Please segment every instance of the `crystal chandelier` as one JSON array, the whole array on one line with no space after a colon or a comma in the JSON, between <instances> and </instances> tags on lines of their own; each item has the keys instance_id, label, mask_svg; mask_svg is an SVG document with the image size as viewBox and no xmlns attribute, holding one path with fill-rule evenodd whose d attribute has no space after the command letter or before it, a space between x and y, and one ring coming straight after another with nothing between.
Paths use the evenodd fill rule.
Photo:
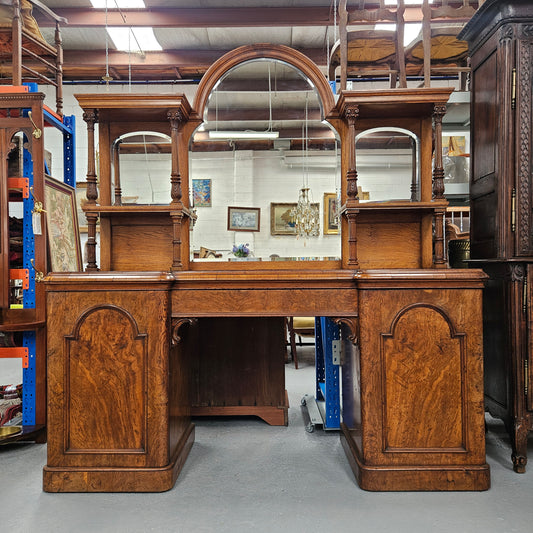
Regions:
<instances>
[{"instance_id":1,"label":"crystal chandelier","mask_svg":"<svg viewBox=\"0 0 533 533\"><path fill-rule=\"evenodd\" d=\"M318 236L320 232L319 209L317 204L313 204L310 198L310 189L308 183L308 96L306 93L305 122L302 126L302 141L305 141L304 148L303 184L299 192L297 206L290 211L290 215L295 225L297 236L306 238L312 236Z\"/></svg>"},{"instance_id":2,"label":"crystal chandelier","mask_svg":"<svg viewBox=\"0 0 533 533\"><path fill-rule=\"evenodd\" d=\"M297 235L302 237L317 236L319 235L320 228L319 219L319 210L316 204L314 205L310 202L309 193L310 189L304 185L300 190L297 206L291 210L290 214L295 224Z\"/></svg>"}]
</instances>

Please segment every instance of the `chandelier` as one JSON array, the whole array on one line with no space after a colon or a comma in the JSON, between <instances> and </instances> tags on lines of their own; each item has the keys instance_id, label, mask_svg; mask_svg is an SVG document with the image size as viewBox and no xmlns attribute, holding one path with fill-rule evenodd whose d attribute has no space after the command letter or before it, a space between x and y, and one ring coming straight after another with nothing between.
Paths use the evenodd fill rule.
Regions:
<instances>
[{"instance_id":1,"label":"chandelier","mask_svg":"<svg viewBox=\"0 0 533 533\"><path fill-rule=\"evenodd\" d=\"M317 236L319 235L320 228L319 219L319 209L317 205L311 203L309 195L310 188L304 185L300 190L297 206L291 210L290 214L295 224L297 235L302 237Z\"/></svg>"},{"instance_id":2,"label":"chandelier","mask_svg":"<svg viewBox=\"0 0 533 533\"><path fill-rule=\"evenodd\" d=\"M295 208L291 209L290 214L292 220L295 225L297 236L306 238L312 236L319 236L320 232L320 221L318 204L313 204L311 199L308 176L308 96L306 93L305 118L305 122L302 126L302 142L304 146L303 184L300 190L297 204Z\"/></svg>"}]
</instances>

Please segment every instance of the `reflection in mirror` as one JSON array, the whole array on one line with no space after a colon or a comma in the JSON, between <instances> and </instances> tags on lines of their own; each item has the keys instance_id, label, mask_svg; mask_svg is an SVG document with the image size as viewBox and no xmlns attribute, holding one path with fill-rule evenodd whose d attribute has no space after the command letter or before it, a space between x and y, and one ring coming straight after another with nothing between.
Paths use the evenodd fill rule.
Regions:
<instances>
[{"instance_id":1,"label":"reflection in mirror","mask_svg":"<svg viewBox=\"0 0 533 533\"><path fill-rule=\"evenodd\" d=\"M204 114L204 122L192 138L189 155L191 205L195 208L198 217L191 235L191 256L195 259L220 261L245 259L259 261L337 259L340 255L340 239L335 209L340 188L340 150L336 133L324 120L320 99L314 86L298 69L282 61L270 59L260 59L244 62L230 70L221 78L211 93ZM307 233L299 235L294 209L305 187L314 219ZM323 224L326 219L331 221L328 227Z\"/></svg>"},{"instance_id":2,"label":"reflection in mirror","mask_svg":"<svg viewBox=\"0 0 533 533\"><path fill-rule=\"evenodd\" d=\"M420 197L419 182L420 165L419 146L419 140L412 132L400 128L388 127L368 129L356 136L355 146L356 152L356 164L359 194L360 201L380 201L405 200L418 201Z\"/></svg>"},{"instance_id":3,"label":"reflection in mirror","mask_svg":"<svg viewBox=\"0 0 533 533\"><path fill-rule=\"evenodd\" d=\"M170 179L171 173L171 140L169 136L156 132L138 131L125 134L115 140L113 144L113 181L115 205L134 204L169 204L171 200L170 191L171 183Z\"/></svg>"}]
</instances>

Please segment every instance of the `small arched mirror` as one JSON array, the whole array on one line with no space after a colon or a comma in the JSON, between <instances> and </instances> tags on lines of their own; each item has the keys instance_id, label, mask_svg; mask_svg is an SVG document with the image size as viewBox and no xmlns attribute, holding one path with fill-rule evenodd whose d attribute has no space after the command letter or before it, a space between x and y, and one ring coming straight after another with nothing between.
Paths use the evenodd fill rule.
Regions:
<instances>
[{"instance_id":1,"label":"small arched mirror","mask_svg":"<svg viewBox=\"0 0 533 533\"><path fill-rule=\"evenodd\" d=\"M317 89L306 75L290 63L274 58L261 58L244 61L223 74L211 91L204 110L203 123L193 136L189 149L191 202L198 216L191 238L191 255L198 259L235 260L239 245L246 245L249 260L273 261L336 258L340 257L340 237L334 208L337 204L335 200L340 189L340 151L338 138L333 128L324 121L324 114ZM307 233L300 234L296 210L304 188L312 211ZM206 249L215 252L207 256L201 252ZM328 205L332 211L328 220ZM332 223L326 227L325 220Z\"/></svg>"},{"instance_id":2,"label":"small arched mirror","mask_svg":"<svg viewBox=\"0 0 533 533\"><path fill-rule=\"evenodd\" d=\"M357 135L355 142L356 164L359 194L360 201L384 201L403 200L420 201L420 143L416 135L406 129L391 127L368 129Z\"/></svg>"},{"instance_id":3,"label":"small arched mirror","mask_svg":"<svg viewBox=\"0 0 533 533\"><path fill-rule=\"evenodd\" d=\"M115 201L115 205L128 204L169 204L171 200L170 194L171 158L171 140L169 136L161 133L149 131L137 131L122 135L113 142L113 182Z\"/></svg>"}]
</instances>

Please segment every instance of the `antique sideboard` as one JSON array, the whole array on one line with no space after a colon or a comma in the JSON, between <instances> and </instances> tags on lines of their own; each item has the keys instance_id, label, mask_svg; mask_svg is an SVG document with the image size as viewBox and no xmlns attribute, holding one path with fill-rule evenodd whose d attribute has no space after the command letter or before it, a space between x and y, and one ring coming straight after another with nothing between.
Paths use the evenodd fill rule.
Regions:
<instances>
[{"instance_id":1,"label":"antique sideboard","mask_svg":"<svg viewBox=\"0 0 533 533\"><path fill-rule=\"evenodd\" d=\"M77 96L87 122L89 142L86 213L89 231L87 269L82 273L50 273L46 280L48 315L48 460L43 472L45 491L161 491L171 489L195 439L191 414L256 414L272 424L285 424L288 407L284 390L282 320L288 316L330 316L342 327L343 418L340 438L359 485L366 490L487 490L491 480L485 457L482 350L482 292L486 276L480 270L448 269L444 251L443 218L447 203L444 196L440 126L450 92L446 89L398 89L379 92L342 92L337 102L319 69L304 55L283 46L256 45L238 48L217 61L204 76L192 107L183 95L85 94ZM190 251L190 237L196 214L190 204L188 152L192 135L204 121L209 96L228 72L256 60L280 62L300 70L317 92L322 116L336 130L341 146L340 258L195 262ZM113 171L115 140L130 131L148 131L167 134L171 202L162 206L128 204L121 201L122 172ZM358 195L357 145L366 130L401 132L399 142L413 147L415 163L412 185L405 195L390 201L362 202ZM252 330L261 348L245 359L231 338L242 329ZM97 221L100 225L101 266L96 264ZM99 169L95 165L95 128L98 123ZM228 348L220 353L211 348L209 336Z\"/></svg>"}]
</instances>

